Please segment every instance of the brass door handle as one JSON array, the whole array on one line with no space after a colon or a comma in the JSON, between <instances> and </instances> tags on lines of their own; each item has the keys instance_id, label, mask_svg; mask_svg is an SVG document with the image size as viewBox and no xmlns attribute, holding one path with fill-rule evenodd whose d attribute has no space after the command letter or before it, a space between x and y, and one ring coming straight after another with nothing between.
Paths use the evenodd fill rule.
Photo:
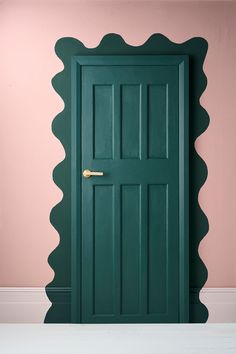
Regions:
<instances>
[{"instance_id":1,"label":"brass door handle","mask_svg":"<svg viewBox=\"0 0 236 354\"><path fill-rule=\"evenodd\" d=\"M104 174L103 172L91 171L87 169L83 171L83 176L86 178L88 178L92 176L103 176Z\"/></svg>"}]
</instances>

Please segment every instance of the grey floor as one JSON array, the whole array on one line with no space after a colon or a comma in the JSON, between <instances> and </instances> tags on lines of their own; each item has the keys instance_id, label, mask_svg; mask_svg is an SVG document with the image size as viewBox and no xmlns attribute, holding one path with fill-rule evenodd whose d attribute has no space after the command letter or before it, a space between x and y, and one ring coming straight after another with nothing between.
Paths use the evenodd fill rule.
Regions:
<instances>
[{"instance_id":1,"label":"grey floor","mask_svg":"<svg viewBox=\"0 0 236 354\"><path fill-rule=\"evenodd\" d=\"M141 324L129 325L92 325L32 324L0 324L0 354L7 354L89 354L93 353L100 354L162 354L212 354L236 353L236 324L175 324L169 325L149 324L145 325Z\"/></svg>"}]
</instances>

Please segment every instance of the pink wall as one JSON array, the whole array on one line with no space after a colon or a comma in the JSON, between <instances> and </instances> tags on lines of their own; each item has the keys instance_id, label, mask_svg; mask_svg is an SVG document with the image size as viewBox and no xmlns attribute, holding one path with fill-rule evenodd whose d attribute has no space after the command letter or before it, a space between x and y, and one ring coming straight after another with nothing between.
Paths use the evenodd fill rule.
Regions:
<instances>
[{"instance_id":1,"label":"pink wall","mask_svg":"<svg viewBox=\"0 0 236 354\"><path fill-rule=\"evenodd\" d=\"M208 40L209 49L204 69L208 78L208 86L201 99L202 104L207 110L211 118L211 123L206 133L197 140L196 148L207 163L209 170L209 178L199 194L200 203L209 218L210 231L200 246L200 253L209 270L208 287L236 287L236 216L236 141L235 137L236 123L236 3L224 1L220 2L188 1L184 2L132 1L53 1L20 1L0 1L0 94L1 100L0 159L1 163L0 186L0 286L44 286L53 278L53 272L47 263L47 257L59 242L58 234L49 223L49 211L62 198L62 193L54 184L51 176L53 168L64 156L63 148L51 132L51 123L54 117L63 107L63 103L51 87L50 80L63 66L54 53L54 44L59 37L72 36L80 39L89 47L96 47L105 33L114 32L121 34L128 44L141 45L152 33L159 32L176 42L182 42L194 36L201 36Z\"/></svg>"}]
</instances>

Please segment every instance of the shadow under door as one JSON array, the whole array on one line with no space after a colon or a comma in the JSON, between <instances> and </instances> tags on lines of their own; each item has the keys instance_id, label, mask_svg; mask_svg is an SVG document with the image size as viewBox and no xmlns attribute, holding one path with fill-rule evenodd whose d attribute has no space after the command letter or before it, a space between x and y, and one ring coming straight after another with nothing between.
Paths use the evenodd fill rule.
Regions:
<instances>
[{"instance_id":1,"label":"shadow under door","mask_svg":"<svg viewBox=\"0 0 236 354\"><path fill-rule=\"evenodd\" d=\"M81 232L82 238L79 258L81 265L77 290L80 294L80 310L82 323L149 323L188 322L188 58L184 56L120 56L80 56L75 58L77 76L72 103L76 112L76 119L80 121L81 147ZM79 301L74 295L73 302Z\"/></svg>"}]
</instances>

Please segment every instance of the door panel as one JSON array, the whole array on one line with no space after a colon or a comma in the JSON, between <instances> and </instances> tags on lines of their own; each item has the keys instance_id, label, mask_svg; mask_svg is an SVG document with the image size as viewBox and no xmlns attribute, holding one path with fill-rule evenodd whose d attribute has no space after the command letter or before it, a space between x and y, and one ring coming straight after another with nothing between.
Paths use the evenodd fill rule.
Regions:
<instances>
[{"instance_id":1,"label":"door panel","mask_svg":"<svg viewBox=\"0 0 236 354\"><path fill-rule=\"evenodd\" d=\"M167 154L168 128L168 85L148 85L148 158L167 158Z\"/></svg>"},{"instance_id":2,"label":"door panel","mask_svg":"<svg viewBox=\"0 0 236 354\"><path fill-rule=\"evenodd\" d=\"M168 190L167 185L149 185L148 192L148 313L166 313L168 300L167 286L168 266L167 262L168 258L168 237L167 233L168 219L167 221L168 213ZM156 273L158 268L161 272L161 277Z\"/></svg>"},{"instance_id":3,"label":"door panel","mask_svg":"<svg viewBox=\"0 0 236 354\"><path fill-rule=\"evenodd\" d=\"M121 159L128 158L126 159L135 158L140 159L140 85L122 85L120 86L121 90L121 151Z\"/></svg>"},{"instance_id":4,"label":"door panel","mask_svg":"<svg viewBox=\"0 0 236 354\"><path fill-rule=\"evenodd\" d=\"M114 281L113 277L114 271L113 256L114 244L114 217L113 202L114 204L113 186L109 185L94 185L93 188L93 224L93 235L92 256L94 269L93 270L93 314L97 315L100 314L112 314L114 311Z\"/></svg>"},{"instance_id":5,"label":"door panel","mask_svg":"<svg viewBox=\"0 0 236 354\"><path fill-rule=\"evenodd\" d=\"M140 185L121 185L121 201L120 205L121 209L121 252L120 256L121 260L121 314L140 314L140 273L140 255L141 245L140 238L141 234L140 215Z\"/></svg>"},{"instance_id":6,"label":"door panel","mask_svg":"<svg viewBox=\"0 0 236 354\"><path fill-rule=\"evenodd\" d=\"M93 85L93 103L94 107L93 118L93 153L94 159L109 159L113 158L113 112L114 108L113 87L112 85Z\"/></svg>"},{"instance_id":7,"label":"door panel","mask_svg":"<svg viewBox=\"0 0 236 354\"><path fill-rule=\"evenodd\" d=\"M167 63L155 64L149 65L148 60L144 59L142 65L133 57L132 65L127 65L123 56L123 65L112 64L112 60L104 58L102 65L85 65L81 67L82 170L104 171L103 177L91 177L82 179L82 312L82 322L88 323L131 322L179 322L179 312L180 246L179 239L179 120L179 67L171 62L169 56Z\"/></svg>"}]
</instances>

